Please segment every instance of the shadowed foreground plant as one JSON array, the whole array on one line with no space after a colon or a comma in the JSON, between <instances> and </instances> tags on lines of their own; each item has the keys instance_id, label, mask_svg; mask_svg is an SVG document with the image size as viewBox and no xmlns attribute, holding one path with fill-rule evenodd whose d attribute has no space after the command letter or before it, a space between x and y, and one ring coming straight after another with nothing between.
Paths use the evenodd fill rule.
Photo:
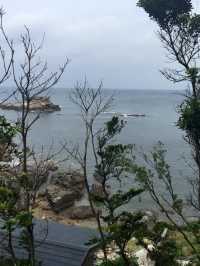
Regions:
<instances>
[{"instance_id":1,"label":"shadowed foreground plant","mask_svg":"<svg viewBox=\"0 0 200 266\"><path fill-rule=\"evenodd\" d=\"M170 171L170 167L166 160L166 152L167 152L162 143L158 143L158 145L154 147L153 151L148 155L143 153L143 158L146 165L141 166L136 163L132 165L132 171L135 175L139 183L145 187L146 191L148 191L151 197L156 204L161 213L167 218L174 231L182 235L184 241L191 250L191 260L198 261L198 264L193 265L200 265L200 257L199 253L200 249L199 236L200 232L199 221L197 221L193 224L189 222L185 213L187 213L187 202L176 193L174 187L174 179L171 175ZM173 247L173 243L169 241L169 249ZM167 249L167 243L164 242L164 243Z\"/></svg>"},{"instance_id":2,"label":"shadowed foreground plant","mask_svg":"<svg viewBox=\"0 0 200 266\"><path fill-rule=\"evenodd\" d=\"M67 59L61 67L55 72L48 72L47 61L42 61L40 54L42 43L38 45L33 41L29 30L25 25L25 33L21 34L19 43L22 48L22 62L18 62L15 55L16 48L6 35L3 25L3 18L4 12L0 8L0 34L4 37L0 40L6 44L10 53L10 57L6 59L6 53L0 43L0 59L1 57L0 67L1 71L0 76L0 84L8 78L12 76L14 81L15 87L8 99L12 96L20 102L22 109L15 127L10 124L2 117L0 117L0 147L5 148L9 155L14 151L7 148L12 147L12 140L16 133L21 137L22 145L15 149L16 155L20 162L16 170L9 166L1 167L1 184L2 195L0 198L0 205L1 211L0 218L2 218L3 228L8 236L8 246L7 251L11 254L13 266L19 265L18 259L14 253L12 235L17 227L20 231L20 240L19 244L23 247L26 252L27 258L27 265L34 266L38 265L35 252L35 241L33 211L36 195L44 182L44 176L40 175L35 175L28 169L28 159L34 152L29 145L29 133L33 126L40 117L41 112L37 112L31 113L30 105L32 101L40 96L45 96L53 86L57 84L65 70L69 60ZM5 153L1 148L0 157L4 157ZM38 166L36 170L40 170Z\"/></svg>"}]
</instances>

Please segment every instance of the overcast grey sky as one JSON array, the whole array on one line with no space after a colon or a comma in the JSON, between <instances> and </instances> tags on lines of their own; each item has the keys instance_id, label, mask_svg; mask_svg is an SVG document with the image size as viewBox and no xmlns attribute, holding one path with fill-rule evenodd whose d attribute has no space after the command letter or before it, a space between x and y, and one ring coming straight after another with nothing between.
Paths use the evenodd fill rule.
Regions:
<instances>
[{"instance_id":1,"label":"overcast grey sky","mask_svg":"<svg viewBox=\"0 0 200 266\"><path fill-rule=\"evenodd\" d=\"M160 75L159 70L165 66L167 62L160 44L155 35L156 28L143 11L136 6L136 0L33 0L2 0L1 3L7 13L5 17L5 25L10 36L17 40L17 37L22 30L24 24L30 27L35 40L39 40L45 31L45 43L44 47L45 55L49 63L50 69L56 68L58 64L63 62L66 55L71 61L61 81L60 86L72 87L77 80L83 80L86 75L91 84L96 85L101 79L106 87L111 88L156 89L172 89L174 85L167 81ZM198 4L198 0L194 0L196 7Z\"/></svg>"}]
</instances>

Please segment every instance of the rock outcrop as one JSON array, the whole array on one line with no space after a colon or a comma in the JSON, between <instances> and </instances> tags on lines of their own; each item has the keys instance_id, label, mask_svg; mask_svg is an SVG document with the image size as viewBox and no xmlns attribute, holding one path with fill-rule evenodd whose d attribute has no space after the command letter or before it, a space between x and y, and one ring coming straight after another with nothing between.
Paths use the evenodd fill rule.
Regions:
<instances>
[{"instance_id":1,"label":"rock outcrop","mask_svg":"<svg viewBox=\"0 0 200 266\"><path fill-rule=\"evenodd\" d=\"M75 202L76 201L80 200L84 194L85 190L84 181L84 177L79 173L75 171L71 172L58 172L52 175L50 183L47 187L46 192L47 199L51 207L55 212L59 212L73 206Z\"/></svg>"},{"instance_id":2,"label":"rock outcrop","mask_svg":"<svg viewBox=\"0 0 200 266\"><path fill-rule=\"evenodd\" d=\"M56 105L51 102L49 97L35 97L35 98L31 100L30 105L30 111L38 111L49 112L60 111L61 109L59 105ZM20 111L22 110L22 104L21 102L9 103L5 102L5 103L0 104L0 108L3 109L9 110Z\"/></svg>"},{"instance_id":3,"label":"rock outcrop","mask_svg":"<svg viewBox=\"0 0 200 266\"><path fill-rule=\"evenodd\" d=\"M48 203L49 201L50 206L55 212L59 212L70 207L74 205L75 200L77 196L76 192L71 189L66 189L59 186L53 185L49 185L46 192Z\"/></svg>"},{"instance_id":4,"label":"rock outcrop","mask_svg":"<svg viewBox=\"0 0 200 266\"><path fill-rule=\"evenodd\" d=\"M105 198L105 193L101 184L99 183L94 183L93 185L92 183L91 189L90 191L92 195L96 196L103 199ZM110 192L110 188L108 187L106 187L106 190L109 194Z\"/></svg>"},{"instance_id":5,"label":"rock outcrop","mask_svg":"<svg viewBox=\"0 0 200 266\"><path fill-rule=\"evenodd\" d=\"M81 198L84 192L84 178L82 174L76 171L73 171L69 172L59 172L55 173L52 175L50 183L55 185L58 186L64 187L66 189L70 189L76 192L77 194L77 198Z\"/></svg>"},{"instance_id":6,"label":"rock outcrop","mask_svg":"<svg viewBox=\"0 0 200 266\"><path fill-rule=\"evenodd\" d=\"M73 208L71 213L70 216L71 219L76 219L80 220L85 219L93 218L94 216L90 206L88 205L84 205L86 206L78 206Z\"/></svg>"}]
</instances>

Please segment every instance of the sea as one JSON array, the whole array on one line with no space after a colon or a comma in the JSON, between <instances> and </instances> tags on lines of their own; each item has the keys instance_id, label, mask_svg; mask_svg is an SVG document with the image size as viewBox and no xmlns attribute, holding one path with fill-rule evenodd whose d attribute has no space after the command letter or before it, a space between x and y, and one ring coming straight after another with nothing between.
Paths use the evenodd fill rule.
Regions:
<instances>
[{"instance_id":1,"label":"sea","mask_svg":"<svg viewBox=\"0 0 200 266\"><path fill-rule=\"evenodd\" d=\"M114 100L109 110L100 116L96 124L96 130L100 127L116 113L122 115L121 117L126 121L126 125L121 134L116 141L126 144L134 144L145 152L151 152L152 148L160 141L164 144L167 151L167 160L170 164L175 190L182 195L188 194L189 189L188 180L192 175L192 169L188 165L191 159L191 151L184 139L184 132L177 128L176 123L178 119L177 107L182 102L184 91L169 90L127 90L125 89L117 90L104 89L103 93L107 97L113 95ZM72 103L69 96L71 92L69 89L57 88L50 92L52 102L61 106L61 111L50 113L42 113L39 119L32 129L29 136L29 143L38 153L46 151L47 153L59 151L63 144L72 145L78 143L80 147L83 147L84 133L84 125L81 120L80 111L77 106ZM152 204L148 194L134 204L146 208L150 208ZM5 115L12 122L16 121L20 114L14 111L9 111L1 110L1 114ZM57 155L62 159L69 157L63 152ZM143 114L146 116L127 116L130 114ZM136 185L130 180L126 183L130 186ZM93 163L92 158L89 163L92 169ZM70 162L75 164L68 158L66 165Z\"/></svg>"}]
</instances>

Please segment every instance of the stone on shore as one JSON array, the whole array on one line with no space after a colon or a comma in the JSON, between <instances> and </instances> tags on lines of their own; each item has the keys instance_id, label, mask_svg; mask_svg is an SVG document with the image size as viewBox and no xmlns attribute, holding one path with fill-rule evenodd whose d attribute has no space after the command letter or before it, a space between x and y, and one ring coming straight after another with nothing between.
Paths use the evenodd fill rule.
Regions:
<instances>
[{"instance_id":1,"label":"stone on shore","mask_svg":"<svg viewBox=\"0 0 200 266\"><path fill-rule=\"evenodd\" d=\"M47 198L51 208L56 212L59 212L68 208L74 205L75 199L76 201L77 196L76 192L72 190L59 187L60 186L53 185L49 185L46 192Z\"/></svg>"},{"instance_id":2,"label":"stone on shore","mask_svg":"<svg viewBox=\"0 0 200 266\"><path fill-rule=\"evenodd\" d=\"M72 190L76 192L77 196L77 199L82 197L84 192L85 185L84 180L84 178L82 174L76 171L71 171L73 172L58 172L53 175L51 180L51 184L55 184L54 185L63 187L68 190Z\"/></svg>"},{"instance_id":3,"label":"stone on shore","mask_svg":"<svg viewBox=\"0 0 200 266\"><path fill-rule=\"evenodd\" d=\"M90 192L91 192L91 194L99 198L104 199L106 197L103 187L100 183L96 182L97 183L92 184ZM106 192L109 193L110 193L110 187L107 186L106 188Z\"/></svg>"},{"instance_id":4,"label":"stone on shore","mask_svg":"<svg viewBox=\"0 0 200 266\"><path fill-rule=\"evenodd\" d=\"M81 220L84 219L93 218L94 216L90 206L84 205L86 206L80 206L74 207L71 213L70 218L73 219L77 219Z\"/></svg>"},{"instance_id":5,"label":"stone on shore","mask_svg":"<svg viewBox=\"0 0 200 266\"><path fill-rule=\"evenodd\" d=\"M75 171L71 172L58 172L53 174L51 178L50 183L47 187L46 192L46 196L50 206L54 212L60 212L69 208L70 207L74 206L75 202L76 201L80 200L84 194L85 190L84 181L84 177L79 173Z\"/></svg>"}]
</instances>

